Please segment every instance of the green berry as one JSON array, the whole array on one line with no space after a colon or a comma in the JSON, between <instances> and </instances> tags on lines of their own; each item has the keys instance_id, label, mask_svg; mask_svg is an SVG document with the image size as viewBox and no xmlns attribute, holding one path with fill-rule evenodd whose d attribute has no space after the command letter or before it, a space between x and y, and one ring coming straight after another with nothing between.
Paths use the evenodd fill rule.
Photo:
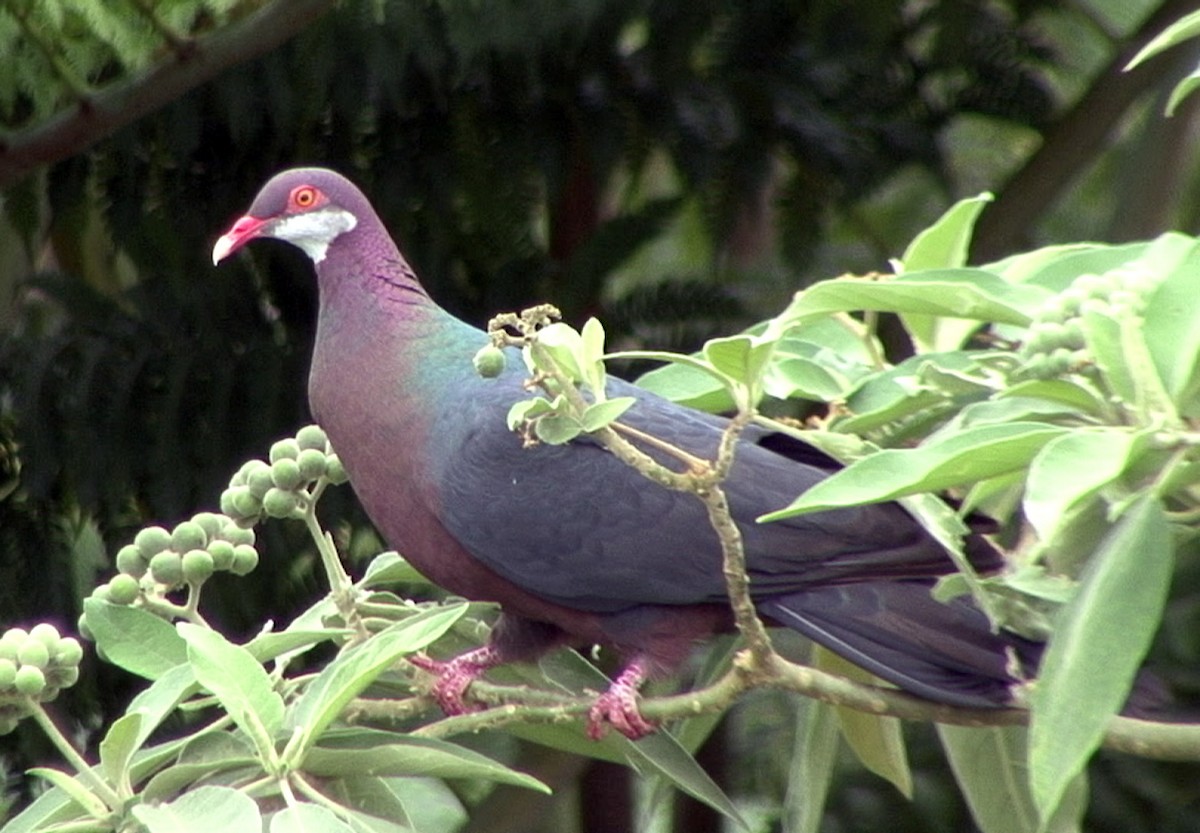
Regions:
<instances>
[{"instance_id":1,"label":"green berry","mask_svg":"<svg viewBox=\"0 0 1200 833\"><path fill-rule=\"evenodd\" d=\"M80 674L78 663L74 665L52 669L51 674L55 684L59 688L66 688L72 686L78 681Z\"/></svg>"},{"instance_id":2,"label":"green berry","mask_svg":"<svg viewBox=\"0 0 1200 833\"><path fill-rule=\"evenodd\" d=\"M256 536L253 529L245 528L233 523L225 527L222 532L222 539L234 545L241 544L254 544Z\"/></svg>"},{"instance_id":3,"label":"green berry","mask_svg":"<svg viewBox=\"0 0 1200 833\"><path fill-rule=\"evenodd\" d=\"M254 570L258 564L259 558L258 552L254 547L249 545L240 544L235 547L233 564L231 566L229 571L236 575L241 576L246 575Z\"/></svg>"},{"instance_id":4,"label":"green berry","mask_svg":"<svg viewBox=\"0 0 1200 833\"><path fill-rule=\"evenodd\" d=\"M133 544L128 544L118 550L115 561L117 570L122 573L138 579L146 572L148 561L143 556L140 548Z\"/></svg>"},{"instance_id":5,"label":"green berry","mask_svg":"<svg viewBox=\"0 0 1200 833\"><path fill-rule=\"evenodd\" d=\"M213 560L214 570L219 570L223 571L229 569L234 559L234 545L226 540L217 540L210 542L207 549Z\"/></svg>"},{"instance_id":6,"label":"green berry","mask_svg":"<svg viewBox=\"0 0 1200 833\"><path fill-rule=\"evenodd\" d=\"M149 565L150 574L156 582L171 587L181 584L183 578L182 559L179 553L170 550L166 550L154 556Z\"/></svg>"},{"instance_id":7,"label":"green berry","mask_svg":"<svg viewBox=\"0 0 1200 833\"><path fill-rule=\"evenodd\" d=\"M298 446L301 451L308 450L314 450L324 453L327 445L327 437L325 432L320 426L313 424L302 427L297 433L295 437Z\"/></svg>"},{"instance_id":8,"label":"green berry","mask_svg":"<svg viewBox=\"0 0 1200 833\"><path fill-rule=\"evenodd\" d=\"M45 675L41 668L31 665L23 665L17 670L14 680L14 687L21 694L28 697L36 697L45 689L46 683Z\"/></svg>"},{"instance_id":9,"label":"green berry","mask_svg":"<svg viewBox=\"0 0 1200 833\"><path fill-rule=\"evenodd\" d=\"M238 513L234 505L234 497L238 492L238 490L247 488L244 483L237 485L232 485L221 493L219 500L219 505L222 513L227 516L232 516Z\"/></svg>"},{"instance_id":10,"label":"green berry","mask_svg":"<svg viewBox=\"0 0 1200 833\"><path fill-rule=\"evenodd\" d=\"M487 345L478 350L473 359L473 364L478 375L484 378L494 378L498 376L504 371L506 364L506 358L504 352L499 348L493 345Z\"/></svg>"},{"instance_id":11,"label":"green berry","mask_svg":"<svg viewBox=\"0 0 1200 833\"><path fill-rule=\"evenodd\" d=\"M83 655L83 649L79 641L73 637L65 637L59 641L53 652L52 659L55 666L61 669L65 669L80 665Z\"/></svg>"},{"instance_id":12,"label":"green berry","mask_svg":"<svg viewBox=\"0 0 1200 833\"><path fill-rule=\"evenodd\" d=\"M183 577L186 582L193 584L199 584L206 580L213 574L215 567L215 561L212 555L205 549L194 549L185 553L181 560Z\"/></svg>"},{"instance_id":13,"label":"green berry","mask_svg":"<svg viewBox=\"0 0 1200 833\"><path fill-rule=\"evenodd\" d=\"M32 666L44 670L49 664L49 650L41 641L34 639L28 639L19 647L17 660L21 667Z\"/></svg>"},{"instance_id":14,"label":"green berry","mask_svg":"<svg viewBox=\"0 0 1200 833\"><path fill-rule=\"evenodd\" d=\"M76 630L83 638L89 641L95 641L95 636L87 621L86 613L81 613L77 619Z\"/></svg>"},{"instance_id":15,"label":"green berry","mask_svg":"<svg viewBox=\"0 0 1200 833\"><path fill-rule=\"evenodd\" d=\"M348 481L349 477L339 457L335 452L327 456L326 477L332 485L340 485Z\"/></svg>"},{"instance_id":16,"label":"green berry","mask_svg":"<svg viewBox=\"0 0 1200 833\"><path fill-rule=\"evenodd\" d=\"M224 516L210 512L201 512L193 516L191 521L197 524L204 530L207 540L210 541L218 537L222 528L227 520Z\"/></svg>"},{"instance_id":17,"label":"green berry","mask_svg":"<svg viewBox=\"0 0 1200 833\"><path fill-rule=\"evenodd\" d=\"M249 487L238 487L231 498L233 510L230 514L233 518L246 519L257 518L261 511L261 500L250 492Z\"/></svg>"},{"instance_id":18,"label":"green berry","mask_svg":"<svg viewBox=\"0 0 1200 833\"><path fill-rule=\"evenodd\" d=\"M276 442L271 446L269 454L269 459L272 464L276 462L280 459L290 459L295 460L298 456L300 451L300 447L297 440L293 438L286 438Z\"/></svg>"},{"instance_id":19,"label":"green berry","mask_svg":"<svg viewBox=\"0 0 1200 833\"><path fill-rule=\"evenodd\" d=\"M122 573L113 577L108 584L108 600L114 604L123 605L130 605L139 597L140 585L138 579L127 573ZM162 555L155 556L156 560Z\"/></svg>"},{"instance_id":20,"label":"green berry","mask_svg":"<svg viewBox=\"0 0 1200 833\"><path fill-rule=\"evenodd\" d=\"M142 553L143 558L148 560L171 545L171 533L161 526L152 526L143 529L135 535L134 543Z\"/></svg>"},{"instance_id":21,"label":"green berry","mask_svg":"<svg viewBox=\"0 0 1200 833\"><path fill-rule=\"evenodd\" d=\"M16 660L19 650L29 637L28 633L23 628L11 628L4 633L0 640L0 658L4 658Z\"/></svg>"},{"instance_id":22,"label":"green berry","mask_svg":"<svg viewBox=\"0 0 1200 833\"><path fill-rule=\"evenodd\" d=\"M327 457L325 451L311 448L302 449L296 462L302 479L306 481L315 480L325 475L327 466Z\"/></svg>"},{"instance_id":23,"label":"green berry","mask_svg":"<svg viewBox=\"0 0 1200 833\"><path fill-rule=\"evenodd\" d=\"M182 553L197 549L203 549L207 544L208 537L204 529L198 524L191 521L185 521L178 524L173 530L171 548L177 552Z\"/></svg>"},{"instance_id":24,"label":"green berry","mask_svg":"<svg viewBox=\"0 0 1200 833\"><path fill-rule=\"evenodd\" d=\"M246 484L250 492L255 497L261 500L266 491L274 485L272 477L272 467L269 465L260 461L256 461L258 464L248 475Z\"/></svg>"},{"instance_id":25,"label":"green berry","mask_svg":"<svg viewBox=\"0 0 1200 833\"><path fill-rule=\"evenodd\" d=\"M279 489L290 490L297 488L302 484L304 479L296 459L282 458L271 464L270 475L273 486Z\"/></svg>"},{"instance_id":26,"label":"green berry","mask_svg":"<svg viewBox=\"0 0 1200 833\"><path fill-rule=\"evenodd\" d=\"M55 626L49 623L39 623L30 630L30 637L39 641L50 651L53 651L62 638L59 632Z\"/></svg>"},{"instance_id":27,"label":"green berry","mask_svg":"<svg viewBox=\"0 0 1200 833\"><path fill-rule=\"evenodd\" d=\"M16 728L19 723L19 717L6 714L0 716L0 736L6 735L12 732Z\"/></svg>"},{"instance_id":28,"label":"green berry","mask_svg":"<svg viewBox=\"0 0 1200 833\"><path fill-rule=\"evenodd\" d=\"M271 488L263 499L263 510L269 517L278 518L290 518L299 505L298 496L293 492L278 488Z\"/></svg>"},{"instance_id":29,"label":"green berry","mask_svg":"<svg viewBox=\"0 0 1200 833\"><path fill-rule=\"evenodd\" d=\"M17 665L12 659L0 659L0 692L10 688L13 686L14 681L17 670Z\"/></svg>"}]
</instances>

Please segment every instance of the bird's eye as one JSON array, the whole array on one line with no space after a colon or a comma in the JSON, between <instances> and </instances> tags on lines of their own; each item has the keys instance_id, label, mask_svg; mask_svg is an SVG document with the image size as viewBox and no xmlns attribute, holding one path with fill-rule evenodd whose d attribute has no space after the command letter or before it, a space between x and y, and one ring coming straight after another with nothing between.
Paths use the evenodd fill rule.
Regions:
<instances>
[{"instance_id":1,"label":"bird's eye","mask_svg":"<svg viewBox=\"0 0 1200 833\"><path fill-rule=\"evenodd\" d=\"M307 209L317 205L320 193L315 187L304 185L306 186L299 186L292 191L290 200L293 207L301 209Z\"/></svg>"}]
</instances>

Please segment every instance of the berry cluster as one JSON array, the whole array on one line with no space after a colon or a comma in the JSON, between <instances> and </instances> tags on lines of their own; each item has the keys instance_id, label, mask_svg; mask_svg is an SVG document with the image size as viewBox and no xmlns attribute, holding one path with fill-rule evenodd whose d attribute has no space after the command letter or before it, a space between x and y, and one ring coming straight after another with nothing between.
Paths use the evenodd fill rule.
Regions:
<instances>
[{"instance_id":1,"label":"berry cluster","mask_svg":"<svg viewBox=\"0 0 1200 833\"><path fill-rule=\"evenodd\" d=\"M1083 274L1076 278L1066 289L1047 300L1037 312L1028 329L1028 336L1022 348L1022 375L1042 379L1053 378L1090 368L1094 360L1087 347L1082 318L1087 313L1095 313L1117 320L1130 319L1135 321L1141 317L1149 293L1158 283L1159 275L1129 266L1099 274Z\"/></svg>"},{"instance_id":2,"label":"berry cluster","mask_svg":"<svg viewBox=\"0 0 1200 833\"><path fill-rule=\"evenodd\" d=\"M232 478L220 501L221 510L243 526L252 526L264 515L275 518L296 517L306 509L312 497L311 487L322 478L335 485L346 482L347 476L339 458L332 450L322 429L315 425L308 425L298 431L295 437L282 439L271 445L268 462L256 459L247 462Z\"/></svg>"},{"instance_id":3,"label":"berry cluster","mask_svg":"<svg viewBox=\"0 0 1200 833\"><path fill-rule=\"evenodd\" d=\"M255 536L253 530L241 526L228 516L203 511L169 530L160 526L147 527L139 531L132 542L120 548L115 558L118 574L95 590L92 595L120 605L132 604L145 594L163 595L184 585L199 586L217 571L228 571L240 576L253 571L258 563L259 556L254 546Z\"/></svg>"},{"instance_id":4,"label":"berry cluster","mask_svg":"<svg viewBox=\"0 0 1200 833\"><path fill-rule=\"evenodd\" d=\"M10 628L0 636L0 735L6 734L15 728L19 720L29 713L31 702L47 702L55 699L61 689L71 686L77 681L83 652L79 641L72 637L62 637L53 625L42 623L27 631L21 628Z\"/></svg>"}]
</instances>

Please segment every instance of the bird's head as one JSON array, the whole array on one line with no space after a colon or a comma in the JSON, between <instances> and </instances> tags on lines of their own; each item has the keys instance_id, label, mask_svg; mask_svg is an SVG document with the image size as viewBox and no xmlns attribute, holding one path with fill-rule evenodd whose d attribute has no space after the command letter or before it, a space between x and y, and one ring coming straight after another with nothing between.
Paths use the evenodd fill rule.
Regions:
<instances>
[{"instance_id":1,"label":"bird's head","mask_svg":"<svg viewBox=\"0 0 1200 833\"><path fill-rule=\"evenodd\" d=\"M217 241L213 250L214 266L253 239L268 237L287 241L300 248L316 263L320 263L336 238L356 227L366 212L372 212L370 205L356 186L335 171L319 168L298 168L285 171L271 178L259 192L245 216L241 217Z\"/></svg>"}]
</instances>

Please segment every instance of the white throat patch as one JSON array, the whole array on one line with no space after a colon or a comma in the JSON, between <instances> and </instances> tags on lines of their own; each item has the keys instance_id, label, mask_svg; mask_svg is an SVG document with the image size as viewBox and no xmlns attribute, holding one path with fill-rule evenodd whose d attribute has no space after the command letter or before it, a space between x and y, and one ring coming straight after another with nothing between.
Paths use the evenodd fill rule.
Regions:
<instances>
[{"instance_id":1,"label":"white throat patch","mask_svg":"<svg viewBox=\"0 0 1200 833\"><path fill-rule=\"evenodd\" d=\"M315 264L323 261L329 246L338 236L353 229L357 224L357 218L352 213L340 208L333 207L310 212L283 217L275 222L270 231L271 237L287 241L302 249Z\"/></svg>"}]
</instances>

